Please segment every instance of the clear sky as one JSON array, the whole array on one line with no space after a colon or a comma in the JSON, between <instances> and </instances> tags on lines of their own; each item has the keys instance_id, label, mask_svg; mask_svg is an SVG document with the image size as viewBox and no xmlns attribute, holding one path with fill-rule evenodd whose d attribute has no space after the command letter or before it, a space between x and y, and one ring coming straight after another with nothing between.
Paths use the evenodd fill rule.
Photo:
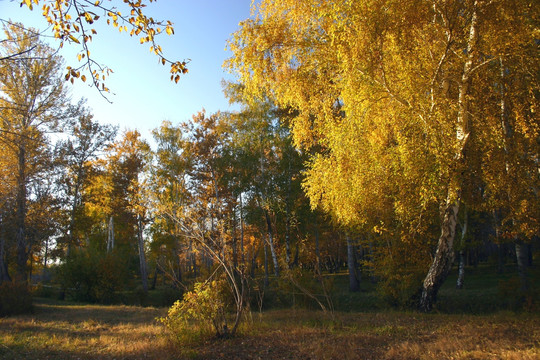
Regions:
<instances>
[{"instance_id":1,"label":"clear sky","mask_svg":"<svg viewBox=\"0 0 540 360\"><path fill-rule=\"evenodd\" d=\"M151 138L150 131L160 125L163 120L168 120L175 124L188 119L203 108L209 113L231 110L223 94L221 84L222 79L233 79L222 68L223 61L231 55L225 51L226 41L238 27L239 22L249 17L251 0L159 0L145 7L147 15L160 20L173 21L175 32L174 36L160 35L157 40L162 46L166 57L172 60L190 59L189 72L176 84L170 81L169 66L158 65L158 58L150 52L148 44L141 45L137 39L106 25L103 17L94 26L98 32L91 44L91 54L98 62L106 64L114 71L106 83L114 94L107 97L114 103L110 104L94 89L80 82L71 87L71 96L74 102L83 97L88 100L87 104L99 122L119 125L120 131L138 129L147 140ZM47 24L41 13L41 7L37 7L32 11L25 7L19 7L20 0L0 0L0 18L18 21L41 30L46 28ZM76 52L69 48L61 51L68 65L77 65ZM121 0L114 0L110 3L121 3Z\"/></svg>"}]
</instances>

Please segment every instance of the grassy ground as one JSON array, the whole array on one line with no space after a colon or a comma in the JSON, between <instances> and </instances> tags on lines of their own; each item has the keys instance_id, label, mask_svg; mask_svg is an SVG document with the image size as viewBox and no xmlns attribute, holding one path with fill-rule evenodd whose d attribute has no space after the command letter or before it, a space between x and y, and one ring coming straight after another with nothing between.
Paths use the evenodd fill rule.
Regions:
<instances>
[{"instance_id":1,"label":"grassy ground","mask_svg":"<svg viewBox=\"0 0 540 360\"><path fill-rule=\"evenodd\" d=\"M278 310L251 314L246 321L247 325L236 338L225 340L214 339L186 348L172 345L163 334L163 327L155 321L156 317L164 315L166 309L117 306L70 304L37 299L34 314L0 319L0 359L230 359L540 359L540 316L536 314L501 312L489 315L425 314L406 312L335 313L334 318L319 311L296 310Z\"/></svg>"},{"instance_id":2,"label":"grassy ground","mask_svg":"<svg viewBox=\"0 0 540 360\"><path fill-rule=\"evenodd\" d=\"M195 345L178 345L170 342L164 328L155 319L166 314L167 307L108 306L71 303L41 298L36 299L34 314L0 318L0 359L262 359L528 359L540 359L540 313L538 309L538 271L531 273L531 282L536 290L531 293L535 296L528 312L512 312L507 309L524 309L523 303L515 302L522 297L516 290L520 286L514 269L510 267L502 274L497 274L494 266L468 268L464 290L455 290L455 271L441 289L435 310L431 315L416 312L392 310L377 296L374 285L367 278L361 283L362 291L357 293L347 292L347 274L332 274L332 303L337 311L333 314L318 311L317 306L304 295L295 294L293 290L266 294L263 308L272 310L250 313L238 336L228 340L208 339ZM156 290L145 301L160 306L179 295ZM135 293L128 296L134 303L140 302Z\"/></svg>"},{"instance_id":3,"label":"grassy ground","mask_svg":"<svg viewBox=\"0 0 540 360\"><path fill-rule=\"evenodd\" d=\"M35 299L35 314L17 316L0 319L0 359L166 359L173 350L164 337L160 336L163 327L156 323L155 318L164 314L167 309L143 308L139 307L69 304Z\"/></svg>"}]
</instances>

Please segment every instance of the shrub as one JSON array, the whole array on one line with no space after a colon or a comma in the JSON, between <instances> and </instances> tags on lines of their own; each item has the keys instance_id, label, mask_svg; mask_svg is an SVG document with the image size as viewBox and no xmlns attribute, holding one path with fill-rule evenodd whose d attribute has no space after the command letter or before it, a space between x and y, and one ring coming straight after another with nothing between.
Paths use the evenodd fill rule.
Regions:
<instances>
[{"instance_id":1,"label":"shrub","mask_svg":"<svg viewBox=\"0 0 540 360\"><path fill-rule=\"evenodd\" d=\"M60 299L61 294L61 290L58 286L46 285L40 283L32 287L32 295L35 297L43 298L56 299Z\"/></svg>"},{"instance_id":2,"label":"shrub","mask_svg":"<svg viewBox=\"0 0 540 360\"><path fill-rule=\"evenodd\" d=\"M113 253L102 254L98 250L90 249L74 252L59 269L59 277L62 284L68 294L74 299L78 301L83 301L105 303L111 303L118 299L117 291L122 289L128 276L127 266L123 257Z\"/></svg>"},{"instance_id":3,"label":"shrub","mask_svg":"<svg viewBox=\"0 0 540 360\"><path fill-rule=\"evenodd\" d=\"M175 341L184 344L194 343L203 338L209 337L213 335L220 336L226 336L228 332L226 315L227 309L225 298L225 289L226 285L224 280L219 280L202 283L195 283L194 290L184 294L183 299L175 302L168 312L167 317L159 319L169 330Z\"/></svg>"},{"instance_id":4,"label":"shrub","mask_svg":"<svg viewBox=\"0 0 540 360\"><path fill-rule=\"evenodd\" d=\"M4 282L0 284L0 316L5 316L32 312L32 298L31 293L27 285L22 283L8 282Z\"/></svg>"}]
</instances>

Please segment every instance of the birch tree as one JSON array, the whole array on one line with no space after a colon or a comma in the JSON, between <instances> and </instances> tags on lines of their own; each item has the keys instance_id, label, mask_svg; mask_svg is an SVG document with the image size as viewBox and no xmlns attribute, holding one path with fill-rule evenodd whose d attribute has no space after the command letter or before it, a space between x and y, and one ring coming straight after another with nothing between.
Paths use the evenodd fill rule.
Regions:
<instances>
[{"instance_id":1,"label":"birch tree","mask_svg":"<svg viewBox=\"0 0 540 360\"><path fill-rule=\"evenodd\" d=\"M28 185L39 170L40 164L36 156L46 151L48 144L47 133L57 131L59 126L67 117L67 98L59 72L62 62L56 52L41 41L33 30L25 30L21 23L4 27L6 39L1 43L0 51L3 57L8 57L0 63L0 102L1 114L0 135L8 150L4 155L16 157L16 193L15 198L17 253L17 281L25 281L27 276L27 263L30 249L27 234L27 203L30 195ZM28 55L23 58L9 59L9 55L23 52Z\"/></svg>"},{"instance_id":2,"label":"birch tree","mask_svg":"<svg viewBox=\"0 0 540 360\"><path fill-rule=\"evenodd\" d=\"M401 248L412 249L419 244L426 250L433 244L434 252L430 267L426 263L420 306L425 312L430 310L453 261L457 218L461 202L468 200L479 180L489 188L496 184L473 159L488 155L498 141L486 134L502 132L501 125L493 128L487 120L500 114L500 97L494 101L486 96L485 90L498 87L492 75L499 74L498 57L520 59L527 65L523 70L512 68L526 77L538 62L536 39L538 15L530 3L523 1L435 1L413 0L404 2L384 1L319 1L301 2L278 0L260 2L255 9L256 18L244 21L229 43L234 56L225 63L229 69L236 71L248 94L255 98L271 94L279 106L298 111L291 125L296 146L307 150L318 147L311 160L304 185L313 206L320 206L343 224L355 225L377 234L385 234L399 243ZM529 139L538 137L538 125L532 117L538 100L533 90L537 80L531 79L520 91L506 93L506 100L514 102L521 111L519 118L524 124L521 129ZM529 184L538 184L538 173L521 169L513 175ZM487 168L504 168L504 162L490 162ZM536 159L534 150L519 154L528 159ZM522 148L538 147L521 138ZM533 215L526 223L534 224L538 216ZM437 235L429 229L438 226Z\"/></svg>"}]
</instances>

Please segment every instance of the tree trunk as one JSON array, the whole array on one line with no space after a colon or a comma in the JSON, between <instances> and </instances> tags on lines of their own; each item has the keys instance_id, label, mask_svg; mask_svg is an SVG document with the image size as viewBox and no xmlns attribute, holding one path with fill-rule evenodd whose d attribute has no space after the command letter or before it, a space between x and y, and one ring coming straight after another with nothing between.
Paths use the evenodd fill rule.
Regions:
<instances>
[{"instance_id":1,"label":"tree trunk","mask_svg":"<svg viewBox=\"0 0 540 360\"><path fill-rule=\"evenodd\" d=\"M463 289L465 272L465 249L464 251L466 232L467 234L468 221L468 217L466 208L465 207L464 222L462 227L461 240L461 248L459 254L459 259L458 276L456 286L457 289Z\"/></svg>"},{"instance_id":2,"label":"tree trunk","mask_svg":"<svg viewBox=\"0 0 540 360\"><path fill-rule=\"evenodd\" d=\"M295 267L299 265L299 243L301 243L297 241L296 244L295 250L295 254L293 262L293 266ZM320 264L320 257L319 259L319 266Z\"/></svg>"},{"instance_id":3,"label":"tree trunk","mask_svg":"<svg viewBox=\"0 0 540 360\"><path fill-rule=\"evenodd\" d=\"M289 267L291 266L291 258L290 237L290 213L289 206L287 203L286 210L286 221L285 238L286 258L286 262Z\"/></svg>"},{"instance_id":4,"label":"tree trunk","mask_svg":"<svg viewBox=\"0 0 540 360\"><path fill-rule=\"evenodd\" d=\"M249 270L250 276L253 280L255 277L256 261L257 253L254 249L254 244L252 245L250 249L250 272Z\"/></svg>"},{"instance_id":5,"label":"tree trunk","mask_svg":"<svg viewBox=\"0 0 540 360\"><path fill-rule=\"evenodd\" d=\"M137 221L139 255L140 269L141 280L142 280L143 291L146 292L148 291L148 279L146 262L144 246L143 231L143 224L139 215Z\"/></svg>"},{"instance_id":6,"label":"tree trunk","mask_svg":"<svg viewBox=\"0 0 540 360\"><path fill-rule=\"evenodd\" d=\"M232 215L233 219L232 230L232 256L233 268L235 272L236 274L238 270L238 240L236 236L237 231L236 230L237 224L236 215L236 211L233 207Z\"/></svg>"},{"instance_id":7,"label":"tree trunk","mask_svg":"<svg viewBox=\"0 0 540 360\"><path fill-rule=\"evenodd\" d=\"M457 201L446 205L443 218L441 234L439 239L435 256L423 284L423 288L420 305L421 310L426 311L430 311L436 299L437 292L447 276L452 264L454 256L453 245L457 220L457 215L459 208L459 204Z\"/></svg>"},{"instance_id":8,"label":"tree trunk","mask_svg":"<svg viewBox=\"0 0 540 360\"><path fill-rule=\"evenodd\" d=\"M508 159L508 155L511 151L512 138L514 132L508 118L508 114L506 106L505 72L505 70L502 58L499 56L501 93L500 110L500 116L504 137L503 146L506 158L505 165L505 172L507 176L511 171L510 161ZM529 254L529 247L517 238L515 241L515 249L518 269L518 273L520 280L520 287L521 291L525 291L529 289L528 278ZM510 186L507 191L508 202L512 197ZM512 224L515 224L514 219L512 217L511 220Z\"/></svg>"},{"instance_id":9,"label":"tree trunk","mask_svg":"<svg viewBox=\"0 0 540 360\"><path fill-rule=\"evenodd\" d=\"M498 260L497 273L501 275L504 271L504 247L502 243L500 226L499 225L499 218L497 210L494 210L493 213L494 224L495 230L495 239L497 247L498 253Z\"/></svg>"},{"instance_id":10,"label":"tree trunk","mask_svg":"<svg viewBox=\"0 0 540 360\"><path fill-rule=\"evenodd\" d=\"M525 291L529 289L528 279L529 251L528 245L522 242L518 241L515 244L516 257L517 259L518 272L520 280L520 287L521 291Z\"/></svg>"},{"instance_id":11,"label":"tree trunk","mask_svg":"<svg viewBox=\"0 0 540 360\"><path fill-rule=\"evenodd\" d=\"M66 251L66 258L70 258L69 257L71 253L71 248L73 244L74 236L75 220L75 216L78 203L79 199L79 189L80 185L79 183L82 176L82 170L79 170L76 181L74 192L74 196L72 204L71 213L71 215L68 232L69 231L67 248Z\"/></svg>"},{"instance_id":12,"label":"tree trunk","mask_svg":"<svg viewBox=\"0 0 540 360\"><path fill-rule=\"evenodd\" d=\"M268 211L268 210L264 209L264 212L267 225L268 244L270 249L271 254L274 267L274 273L276 277L279 277L279 266L277 254L275 249L273 237L273 233L271 221Z\"/></svg>"},{"instance_id":13,"label":"tree trunk","mask_svg":"<svg viewBox=\"0 0 540 360\"><path fill-rule=\"evenodd\" d=\"M176 259L176 269L175 276L174 274L177 283L180 284L181 284L183 280L182 267L181 260L179 256L177 256Z\"/></svg>"},{"instance_id":14,"label":"tree trunk","mask_svg":"<svg viewBox=\"0 0 540 360\"><path fill-rule=\"evenodd\" d=\"M155 290L157 282L158 269L158 265L156 262L156 268L155 266L154 274L152 280L152 284L150 288L150 290Z\"/></svg>"},{"instance_id":15,"label":"tree trunk","mask_svg":"<svg viewBox=\"0 0 540 360\"><path fill-rule=\"evenodd\" d=\"M5 246L5 238L4 233L3 222L0 222L0 284L5 281L11 281L11 279L9 275L8 270L6 259ZM0 221L2 221L1 219L0 217Z\"/></svg>"},{"instance_id":16,"label":"tree trunk","mask_svg":"<svg viewBox=\"0 0 540 360\"><path fill-rule=\"evenodd\" d=\"M460 250L459 255L458 277L457 279L456 286L457 289L463 289L464 284L465 268L465 252L464 250Z\"/></svg>"},{"instance_id":17,"label":"tree trunk","mask_svg":"<svg viewBox=\"0 0 540 360\"><path fill-rule=\"evenodd\" d=\"M108 232L107 251L108 253L112 251L114 248L114 221L112 216L111 216L109 221Z\"/></svg>"},{"instance_id":18,"label":"tree trunk","mask_svg":"<svg viewBox=\"0 0 540 360\"><path fill-rule=\"evenodd\" d=\"M27 195L26 160L26 153L24 144L21 144L19 148L18 159L18 170L16 204L17 204L16 219L16 224L17 230L16 234L17 246L17 281L26 282L27 280L27 265L28 257L26 237L26 199Z\"/></svg>"},{"instance_id":19,"label":"tree trunk","mask_svg":"<svg viewBox=\"0 0 540 360\"><path fill-rule=\"evenodd\" d=\"M291 191L292 193L291 184L292 183L291 176L291 168L290 159L289 157L288 167L287 182L287 186L286 207L286 220L285 227L286 225L285 234L286 262L288 267L291 268L291 259L290 238L290 227L291 221L290 217L291 217L290 205Z\"/></svg>"},{"instance_id":20,"label":"tree trunk","mask_svg":"<svg viewBox=\"0 0 540 360\"><path fill-rule=\"evenodd\" d=\"M360 280L358 276L355 264L356 264L355 259L355 247L353 242L348 234L346 237L347 243L347 260L349 279L349 292L358 292L360 289L359 284L360 286Z\"/></svg>"},{"instance_id":21,"label":"tree trunk","mask_svg":"<svg viewBox=\"0 0 540 360\"><path fill-rule=\"evenodd\" d=\"M191 240L189 241L188 252L188 257L189 261L188 270L190 267L193 274L193 277L196 278L197 276L198 271L197 266L196 255L193 250L193 241ZM175 255L179 256L179 253Z\"/></svg>"},{"instance_id":22,"label":"tree trunk","mask_svg":"<svg viewBox=\"0 0 540 360\"><path fill-rule=\"evenodd\" d=\"M43 262L44 271L47 270L47 264L49 259L48 258L49 243L49 239L48 237L45 241L45 250Z\"/></svg>"},{"instance_id":23,"label":"tree trunk","mask_svg":"<svg viewBox=\"0 0 540 360\"><path fill-rule=\"evenodd\" d=\"M239 197L240 201L240 242L241 262L242 266L245 266L244 238L244 234L243 209L243 201L241 192Z\"/></svg>"},{"instance_id":24,"label":"tree trunk","mask_svg":"<svg viewBox=\"0 0 540 360\"><path fill-rule=\"evenodd\" d=\"M268 245L266 244L264 244L264 270L265 274L264 283L265 287L269 285L269 273L268 254Z\"/></svg>"},{"instance_id":25,"label":"tree trunk","mask_svg":"<svg viewBox=\"0 0 540 360\"><path fill-rule=\"evenodd\" d=\"M436 253L429 270L424 280L420 304L420 309L427 312L431 310L436 299L438 290L446 278L453 262L454 254L453 245L462 187L461 172L465 170L463 164L465 149L470 133L469 118L469 107L470 79L473 69L473 63L478 37L477 28L478 24L477 1L473 3L473 10L469 27L469 37L466 51L467 57L465 61L458 91L458 109L456 129L456 151L454 161L455 167L451 175L446 202L442 210L441 234L438 241Z\"/></svg>"}]
</instances>

